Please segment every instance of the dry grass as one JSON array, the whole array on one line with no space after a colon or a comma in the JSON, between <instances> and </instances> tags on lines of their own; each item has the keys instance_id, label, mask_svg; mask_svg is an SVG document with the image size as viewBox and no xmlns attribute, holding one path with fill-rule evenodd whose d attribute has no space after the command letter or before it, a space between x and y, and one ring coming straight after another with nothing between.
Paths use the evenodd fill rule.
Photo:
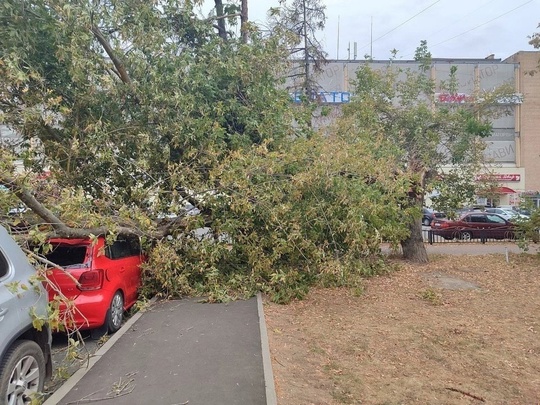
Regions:
<instances>
[{"instance_id":1,"label":"dry grass","mask_svg":"<svg viewBox=\"0 0 540 405\"><path fill-rule=\"evenodd\" d=\"M402 263L401 270L392 274L366 280L364 294L359 296L349 289L315 289L305 300L284 306L266 303L265 308L278 401L280 405L326 404L482 404L540 404L540 257L533 255L512 255L508 264L503 255L471 256L433 256L430 265L418 266Z\"/></svg>"}]
</instances>

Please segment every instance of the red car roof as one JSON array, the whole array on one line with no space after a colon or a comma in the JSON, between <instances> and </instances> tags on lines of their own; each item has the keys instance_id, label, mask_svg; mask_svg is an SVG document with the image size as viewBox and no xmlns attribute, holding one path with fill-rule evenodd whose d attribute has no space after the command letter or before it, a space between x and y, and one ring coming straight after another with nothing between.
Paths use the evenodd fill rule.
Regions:
<instances>
[{"instance_id":1,"label":"red car roof","mask_svg":"<svg viewBox=\"0 0 540 405\"><path fill-rule=\"evenodd\" d=\"M88 238L78 238L74 239L62 238L52 238L48 240L48 242L54 244L75 245L85 245L90 244L93 242Z\"/></svg>"}]
</instances>

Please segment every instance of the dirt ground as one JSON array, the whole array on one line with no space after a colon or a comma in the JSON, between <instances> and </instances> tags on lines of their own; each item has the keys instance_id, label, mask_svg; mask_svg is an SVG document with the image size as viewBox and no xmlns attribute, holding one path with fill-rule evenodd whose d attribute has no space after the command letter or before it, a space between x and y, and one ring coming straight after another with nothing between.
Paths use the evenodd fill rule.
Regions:
<instances>
[{"instance_id":1,"label":"dirt ground","mask_svg":"<svg viewBox=\"0 0 540 405\"><path fill-rule=\"evenodd\" d=\"M267 324L276 389L279 405L388 404L540 404L540 259L538 255L510 254L508 263L504 255L480 256L431 256L431 263L423 266L401 263L399 272L366 280L363 291L346 289L321 289L312 291L307 299L287 305L266 303L264 308Z\"/></svg>"}]
</instances>

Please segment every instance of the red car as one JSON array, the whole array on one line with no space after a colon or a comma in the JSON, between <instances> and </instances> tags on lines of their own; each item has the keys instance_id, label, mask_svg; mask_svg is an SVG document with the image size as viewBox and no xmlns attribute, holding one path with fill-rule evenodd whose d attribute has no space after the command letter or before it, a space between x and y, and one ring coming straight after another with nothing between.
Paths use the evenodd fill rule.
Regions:
<instances>
[{"instance_id":1,"label":"red car","mask_svg":"<svg viewBox=\"0 0 540 405\"><path fill-rule=\"evenodd\" d=\"M44 255L48 260L64 268L69 275L59 269L51 268L47 274L48 279L69 299L73 301L75 306L73 327L84 329L106 328L106 331L113 333L121 327L124 312L136 302L141 281L141 272L140 265L145 259L141 252L137 239L119 239L111 245L106 245L104 237L99 237L95 243L88 239L49 239L53 249ZM58 293L52 286L48 287L49 301L54 300ZM65 310L65 306L61 305L61 309Z\"/></svg>"},{"instance_id":2,"label":"red car","mask_svg":"<svg viewBox=\"0 0 540 405\"><path fill-rule=\"evenodd\" d=\"M456 221L440 219L435 219L431 225L431 231L433 235L437 235L449 240L455 238L464 240L479 239L511 239L515 238L515 225L496 214L481 212L471 212L466 214Z\"/></svg>"}]
</instances>

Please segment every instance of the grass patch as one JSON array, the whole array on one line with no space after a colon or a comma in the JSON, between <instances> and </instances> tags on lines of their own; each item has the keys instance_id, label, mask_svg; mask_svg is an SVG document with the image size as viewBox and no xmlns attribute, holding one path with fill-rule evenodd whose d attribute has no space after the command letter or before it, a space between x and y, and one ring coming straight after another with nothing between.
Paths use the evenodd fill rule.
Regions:
<instances>
[{"instance_id":1,"label":"grass patch","mask_svg":"<svg viewBox=\"0 0 540 405\"><path fill-rule=\"evenodd\" d=\"M435 306L442 305L442 294L436 290L430 287L424 290L420 293L420 297L424 300Z\"/></svg>"}]
</instances>

